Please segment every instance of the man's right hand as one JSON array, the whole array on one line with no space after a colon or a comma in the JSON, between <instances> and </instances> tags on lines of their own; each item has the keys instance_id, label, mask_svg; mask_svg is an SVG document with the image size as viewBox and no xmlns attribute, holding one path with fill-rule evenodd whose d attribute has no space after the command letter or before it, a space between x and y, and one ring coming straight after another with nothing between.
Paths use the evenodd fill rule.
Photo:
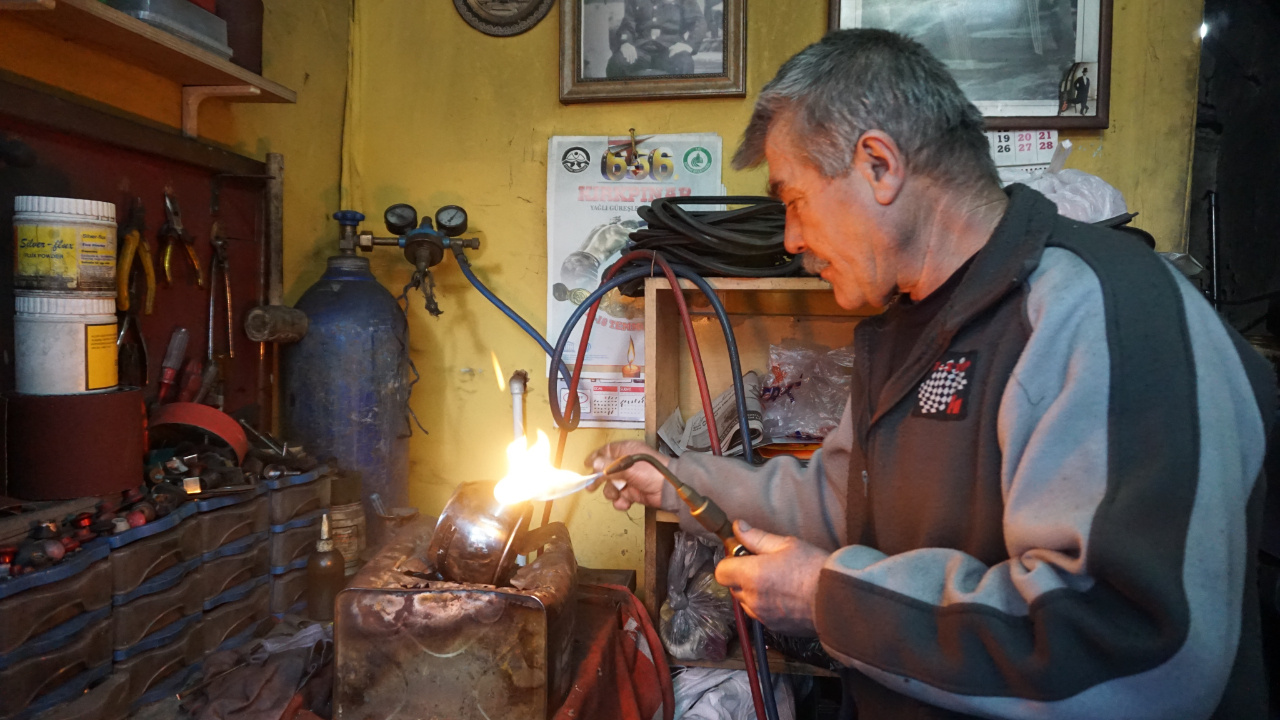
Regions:
<instances>
[{"instance_id":1,"label":"man's right hand","mask_svg":"<svg viewBox=\"0 0 1280 720\"><path fill-rule=\"evenodd\" d=\"M629 64L633 64L637 58L637 49L630 43L623 43L620 48L620 50L625 60Z\"/></svg>"},{"instance_id":2,"label":"man's right hand","mask_svg":"<svg viewBox=\"0 0 1280 720\"><path fill-rule=\"evenodd\" d=\"M628 510L634 502L655 508L661 508L662 493L665 481L661 473L648 463L636 463L631 468L603 479L602 486L605 497L613 502L614 507L622 512ZM610 443L598 449L587 458L585 464L595 472L601 472L616 459L629 455L638 454L650 455L666 466L670 460L642 442L633 440ZM614 481L625 481L625 486L619 490Z\"/></svg>"}]
</instances>

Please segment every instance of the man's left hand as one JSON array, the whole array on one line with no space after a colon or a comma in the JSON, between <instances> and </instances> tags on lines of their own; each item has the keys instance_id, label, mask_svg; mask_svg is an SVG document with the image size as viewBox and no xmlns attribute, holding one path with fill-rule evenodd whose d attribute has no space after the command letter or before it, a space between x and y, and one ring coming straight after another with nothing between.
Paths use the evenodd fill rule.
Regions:
<instances>
[{"instance_id":1,"label":"man's left hand","mask_svg":"<svg viewBox=\"0 0 1280 720\"><path fill-rule=\"evenodd\" d=\"M716 569L716 580L732 591L742 604L745 611L775 632L798 636L815 636L816 632L813 616L813 608L820 572L828 556L826 552L795 537L775 535L751 527L741 520L734 525L736 538L755 556L729 557L720 562Z\"/></svg>"},{"instance_id":2,"label":"man's left hand","mask_svg":"<svg viewBox=\"0 0 1280 720\"><path fill-rule=\"evenodd\" d=\"M683 42L678 42L669 47L669 57L671 57L682 52L693 53L691 46Z\"/></svg>"}]
</instances>

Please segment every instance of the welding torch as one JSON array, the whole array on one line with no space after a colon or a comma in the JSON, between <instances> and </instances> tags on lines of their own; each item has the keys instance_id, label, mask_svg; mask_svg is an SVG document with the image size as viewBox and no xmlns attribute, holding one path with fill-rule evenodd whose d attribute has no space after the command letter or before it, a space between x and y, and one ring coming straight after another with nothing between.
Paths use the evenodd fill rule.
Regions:
<instances>
[{"instance_id":1,"label":"welding torch","mask_svg":"<svg viewBox=\"0 0 1280 720\"><path fill-rule=\"evenodd\" d=\"M639 462L645 462L659 471L681 499L689 508L691 516L703 527L721 539L729 556L739 557L753 554L737 539L732 528L732 522L720 507L675 476L660 460L648 454L634 454L618 458L601 472L604 477L625 471Z\"/></svg>"}]
</instances>

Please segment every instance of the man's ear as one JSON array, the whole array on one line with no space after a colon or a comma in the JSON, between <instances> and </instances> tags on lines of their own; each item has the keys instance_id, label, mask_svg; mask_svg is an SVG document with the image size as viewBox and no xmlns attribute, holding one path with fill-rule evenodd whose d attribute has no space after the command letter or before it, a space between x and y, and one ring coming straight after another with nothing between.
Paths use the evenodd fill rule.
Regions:
<instances>
[{"instance_id":1,"label":"man's ear","mask_svg":"<svg viewBox=\"0 0 1280 720\"><path fill-rule=\"evenodd\" d=\"M892 137L880 130L869 130L862 134L855 147L853 162L854 168L868 183L877 202L886 206L893 202L901 191L905 180L905 163L900 149Z\"/></svg>"}]
</instances>

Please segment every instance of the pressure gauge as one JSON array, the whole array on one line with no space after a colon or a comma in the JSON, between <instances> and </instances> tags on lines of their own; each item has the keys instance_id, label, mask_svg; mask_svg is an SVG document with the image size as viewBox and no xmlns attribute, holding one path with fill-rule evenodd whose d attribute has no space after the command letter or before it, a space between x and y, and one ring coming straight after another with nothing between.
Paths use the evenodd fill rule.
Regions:
<instances>
[{"instance_id":1,"label":"pressure gauge","mask_svg":"<svg viewBox=\"0 0 1280 720\"><path fill-rule=\"evenodd\" d=\"M468 220L466 211L462 207L455 205L447 205L439 209L436 214L436 220L437 228L448 237L457 237L466 232L468 227Z\"/></svg>"},{"instance_id":2,"label":"pressure gauge","mask_svg":"<svg viewBox=\"0 0 1280 720\"><path fill-rule=\"evenodd\" d=\"M416 209L408 204L401 203L389 206L384 213L384 222L389 232L397 237L405 234L418 226L418 219Z\"/></svg>"}]
</instances>

